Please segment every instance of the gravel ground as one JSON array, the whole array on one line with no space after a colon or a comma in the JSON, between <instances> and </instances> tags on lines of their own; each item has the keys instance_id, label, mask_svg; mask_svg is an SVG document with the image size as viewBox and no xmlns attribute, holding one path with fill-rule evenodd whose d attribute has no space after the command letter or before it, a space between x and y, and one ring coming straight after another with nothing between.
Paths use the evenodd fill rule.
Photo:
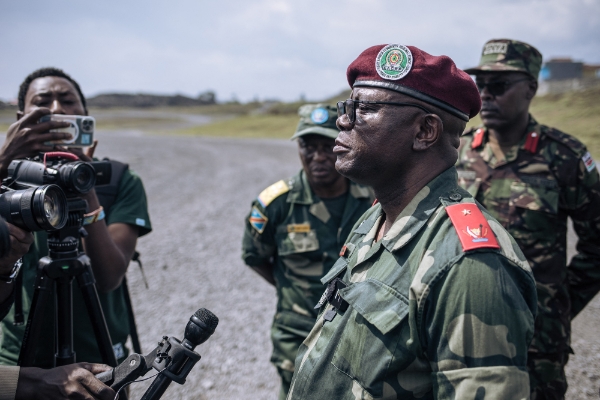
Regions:
<instances>
[{"instance_id":1,"label":"gravel ground","mask_svg":"<svg viewBox=\"0 0 600 400\"><path fill-rule=\"evenodd\" d=\"M172 384L164 399L276 399L279 384L277 374L269 362L270 351L269 328L275 306L275 290L244 265L240 258L240 250L244 219L252 199L266 186L295 172L300 166L294 143L277 140L240 140L194 137L152 136L136 131L122 132L98 132L100 143L96 153L126 162L143 178L148 197L154 231L137 242L150 288L145 290L139 269L131 265L128 275L143 350L148 352L164 334L182 339L184 328L190 316L201 306L213 311L221 320L216 332L207 342L196 349L203 357L190 374L185 385ZM600 378L600 297L599 295L573 323L573 346L575 353L568 366L568 376L571 383L567 399L597 398ZM132 386L133 399L141 398L149 381Z\"/></svg>"}]
</instances>

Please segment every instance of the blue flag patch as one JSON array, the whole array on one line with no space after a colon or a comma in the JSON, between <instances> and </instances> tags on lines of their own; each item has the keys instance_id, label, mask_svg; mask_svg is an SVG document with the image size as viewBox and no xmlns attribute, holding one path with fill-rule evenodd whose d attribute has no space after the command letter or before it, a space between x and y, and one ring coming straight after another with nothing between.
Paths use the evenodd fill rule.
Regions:
<instances>
[{"instance_id":1,"label":"blue flag patch","mask_svg":"<svg viewBox=\"0 0 600 400\"><path fill-rule=\"evenodd\" d=\"M262 234L268 221L268 218L263 214L260 211L256 206L253 206L251 214L249 220L250 223L253 228L258 231L259 234Z\"/></svg>"}]
</instances>

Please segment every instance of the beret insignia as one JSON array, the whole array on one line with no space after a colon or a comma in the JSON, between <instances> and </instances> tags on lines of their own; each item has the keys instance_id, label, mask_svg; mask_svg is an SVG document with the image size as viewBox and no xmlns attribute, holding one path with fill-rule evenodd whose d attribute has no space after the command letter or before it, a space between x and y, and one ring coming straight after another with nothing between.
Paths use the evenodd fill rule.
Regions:
<instances>
[{"instance_id":1,"label":"beret insignia","mask_svg":"<svg viewBox=\"0 0 600 400\"><path fill-rule=\"evenodd\" d=\"M395 44L389 44L381 49L378 54L375 61L375 67L378 74L381 78L392 80L398 80L406 76L411 70L413 62L413 57L411 51L406 46Z\"/></svg>"}]
</instances>

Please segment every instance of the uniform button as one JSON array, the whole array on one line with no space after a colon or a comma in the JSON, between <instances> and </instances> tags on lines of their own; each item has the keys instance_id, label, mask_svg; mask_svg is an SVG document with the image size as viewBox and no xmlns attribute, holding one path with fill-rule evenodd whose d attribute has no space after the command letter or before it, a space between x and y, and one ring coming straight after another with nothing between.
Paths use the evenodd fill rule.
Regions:
<instances>
[{"instance_id":1,"label":"uniform button","mask_svg":"<svg viewBox=\"0 0 600 400\"><path fill-rule=\"evenodd\" d=\"M459 201L463 198L462 197L460 194L456 193L453 193L451 194L450 194L449 198L454 201Z\"/></svg>"}]
</instances>

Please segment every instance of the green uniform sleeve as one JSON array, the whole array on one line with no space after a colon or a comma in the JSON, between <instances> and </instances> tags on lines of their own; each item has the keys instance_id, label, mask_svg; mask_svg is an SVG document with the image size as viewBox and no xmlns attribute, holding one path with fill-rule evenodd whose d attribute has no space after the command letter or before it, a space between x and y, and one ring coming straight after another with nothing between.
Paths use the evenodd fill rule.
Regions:
<instances>
[{"instance_id":1,"label":"green uniform sleeve","mask_svg":"<svg viewBox=\"0 0 600 400\"><path fill-rule=\"evenodd\" d=\"M113 205L106 213L106 224L123 223L136 226L139 230L139 237L144 236L152 230L150 219L148 211L147 199L141 178L134 172L129 169L124 172L119 185L118 194Z\"/></svg>"},{"instance_id":2,"label":"green uniform sleeve","mask_svg":"<svg viewBox=\"0 0 600 400\"><path fill-rule=\"evenodd\" d=\"M493 253L472 253L466 255L450 269L446 277L434 285L425 305L422 328L423 349L432 366L434 397L440 399L529 399L529 380L526 367L527 350L533 336L536 301L534 281L525 271L508 260Z\"/></svg>"},{"instance_id":3,"label":"green uniform sleeve","mask_svg":"<svg viewBox=\"0 0 600 400\"><path fill-rule=\"evenodd\" d=\"M567 201L570 207L569 215L572 219L574 227L578 237L577 248L577 253L572 260L569 266L569 288L572 305L571 312L572 317L576 316L585 306L600 290L600 181L598 171L592 164L591 172L581 159L578 166L576 183L568 188Z\"/></svg>"},{"instance_id":4,"label":"green uniform sleeve","mask_svg":"<svg viewBox=\"0 0 600 400\"><path fill-rule=\"evenodd\" d=\"M275 239L276 225L276 213L273 212L275 205L273 204L264 209L257 201L253 201L250 212L245 219L245 227L242 245L242 258L247 265L253 267L271 264L276 253L276 243ZM260 219L262 216L266 220L261 230L261 225L257 222L251 224L251 218L256 218Z\"/></svg>"}]
</instances>

